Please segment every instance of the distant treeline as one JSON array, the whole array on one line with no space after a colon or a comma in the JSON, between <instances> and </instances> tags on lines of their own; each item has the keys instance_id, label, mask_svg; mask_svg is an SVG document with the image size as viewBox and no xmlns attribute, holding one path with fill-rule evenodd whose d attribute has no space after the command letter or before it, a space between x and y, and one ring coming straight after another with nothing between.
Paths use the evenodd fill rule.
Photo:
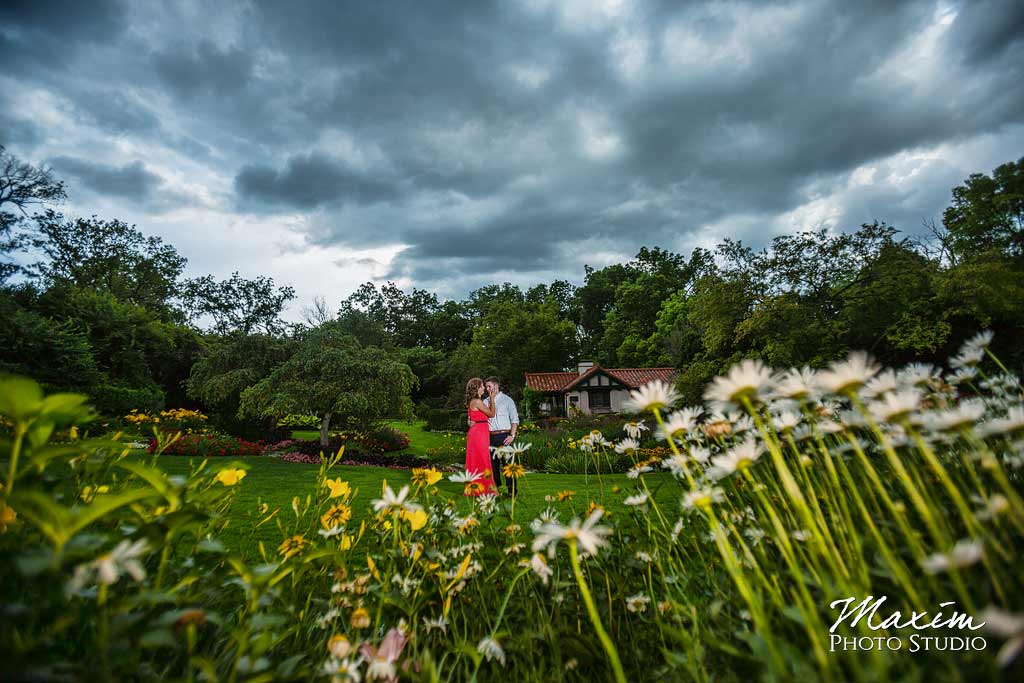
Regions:
<instances>
[{"instance_id":1,"label":"distant treeline","mask_svg":"<svg viewBox=\"0 0 1024 683\"><path fill-rule=\"evenodd\" d=\"M404 378L403 364L413 371L408 397L422 409L459 404L467 377L496 373L517 394L526 371L559 371L587 358L612 367L671 365L680 369L680 390L695 402L707 381L741 358L757 357L774 366L822 365L852 349L867 349L888 366L918 361L940 364L967 338L985 327L996 332L994 351L1015 368L1024 367L1024 159L999 166L992 175L974 174L952 192L952 202L926 239L912 240L885 223L873 223L846 234L820 230L776 237L762 251L728 238L713 251L698 248L686 255L645 247L630 262L585 270L581 287L562 279L525 289L506 283L481 287L462 300L442 300L426 290L367 283L336 305L319 298L304 310L304 324L285 324L280 315L295 293L267 278L184 278L185 259L172 247L118 220L65 217L57 211L65 189L49 170L22 163L0 148L0 317L0 371L31 375L52 390L73 390L90 394L105 413L116 416L129 410L187 405L211 412L225 427L241 432L260 413L298 405L282 399L281 387L304 382L326 396L335 390L330 382L314 388L318 345L330 344L337 356L326 373ZM350 403L355 414L364 408L355 394ZM374 365L386 364L388 373L373 375ZM388 402L374 399L375 410L388 410ZM266 388L266 395L255 401L256 386Z\"/></svg>"}]
</instances>

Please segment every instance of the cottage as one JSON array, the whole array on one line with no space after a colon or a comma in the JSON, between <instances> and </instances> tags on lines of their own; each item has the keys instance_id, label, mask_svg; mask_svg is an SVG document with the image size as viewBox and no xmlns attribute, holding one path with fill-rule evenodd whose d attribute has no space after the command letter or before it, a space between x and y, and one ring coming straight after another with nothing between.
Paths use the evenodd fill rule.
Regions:
<instances>
[{"instance_id":1,"label":"cottage","mask_svg":"<svg viewBox=\"0 0 1024 683\"><path fill-rule=\"evenodd\" d=\"M632 390L657 379L673 384L678 374L676 369L669 367L647 368L604 368L590 361L580 361L577 371L525 373L526 388L543 394L540 404L540 412L544 415L569 415L573 409L588 414L619 412L623 410L623 404Z\"/></svg>"}]
</instances>

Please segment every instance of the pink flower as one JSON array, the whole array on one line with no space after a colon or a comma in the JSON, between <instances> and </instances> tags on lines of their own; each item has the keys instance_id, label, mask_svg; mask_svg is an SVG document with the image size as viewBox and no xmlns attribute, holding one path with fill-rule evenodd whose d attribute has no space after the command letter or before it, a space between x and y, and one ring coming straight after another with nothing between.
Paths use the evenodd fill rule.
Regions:
<instances>
[{"instance_id":1,"label":"pink flower","mask_svg":"<svg viewBox=\"0 0 1024 683\"><path fill-rule=\"evenodd\" d=\"M368 663L366 672L368 680L380 680L394 683L398 681L397 670L395 665L407 641L406 637L398 628L392 628L387 632L378 649L368 642L361 644L359 650L360 654Z\"/></svg>"}]
</instances>

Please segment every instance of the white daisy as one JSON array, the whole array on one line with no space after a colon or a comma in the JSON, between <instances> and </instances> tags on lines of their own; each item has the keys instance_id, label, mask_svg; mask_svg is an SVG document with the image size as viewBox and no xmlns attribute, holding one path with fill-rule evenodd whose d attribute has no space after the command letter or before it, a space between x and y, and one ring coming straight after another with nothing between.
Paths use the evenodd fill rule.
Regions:
<instances>
[{"instance_id":1,"label":"white daisy","mask_svg":"<svg viewBox=\"0 0 1024 683\"><path fill-rule=\"evenodd\" d=\"M798 400L813 398L820 392L820 384L815 370L805 366L799 369L790 369L776 382L774 393L777 396Z\"/></svg>"},{"instance_id":2,"label":"white daisy","mask_svg":"<svg viewBox=\"0 0 1024 683\"><path fill-rule=\"evenodd\" d=\"M890 369L885 369L866 382L860 393L863 398L877 398L889 392L895 391L899 386L898 378L894 370Z\"/></svg>"},{"instance_id":3,"label":"white daisy","mask_svg":"<svg viewBox=\"0 0 1024 683\"><path fill-rule=\"evenodd\" d=\"M785 433L790 431L798 426L802 419L800 415L791 411L784 411L772 416L772 421L776 430Z\"/></svg>"},{"instance_id":4,"label":"white daisy","mask_svg":"<svg viewBox=\"0 0 1024 683\"><path fill-rule=\"evenodd\" d=\"M939 371L935 366L925 363L912 363L901 369L897 374L897 378L901 385L910 386L916 386L920 387L929 385L939 378Z\"/></svg>"},{"instance_id":5,"label":"white daisy","mask_svg":"<svg viewBox=\"0 0 1024 683\"><path fill-rule=\"evenodd\" d=\"M660 380L654 380L630 392L630 397L624 403L623 407L626 412L639 413L656 409L660 410L674 405L680 397L674 387Z\"/></svg>"},{"instance_id":6,"label":"white daisy","mask_svg":"<svg viewBox=\"0 0 1024 683\"><path fill-rule=\"evenodd\" d=\"M351 659L353 658L341 659L332 658L323 664L323 674L331 677L332 683L361 683L362 678L359 668L363 660L361 658Z\"/></svg>"},{"instance_id":7,"label":"white daisy","mask_svg":"<svg viewBox=\"0 0 1024 683\"><path fill-rule=\"evenodd\" d=\"M708 508L712 505L724 501L724 491L718 487L706 487L692 490L686 493L682 500L683 507L687 509L700 508Z\"/></svg>"},{"instance_id":8,"label":"white daisy","mask_svg":"<svg viewBox=\"0 0 1024 683\"><path fill-rule=\"evenodd\" d=\"M480 510L485 515L489 515L494 513L498 505L498 496L495 494L485 494L477 497L476 501Z\"/></svg>"},{"instance_id":9,"label":"white daisy","mask_svg":"<svg viewBox=\"0 0 1024 683\"><path fill-rule=\"evenodd\" d=\"M877 420L885 422L898 422L907 418L920 407L922 395L919 389L912 387L886 394L880 400L872 402L868 407L870 413Z\"/></svg>"},{"instance_id":10,"label":"white daisy","mask_svg":"<svg viewBox=\"0 0 1024 683\"><path fill-rule=\"evenodd\" d=\"M947 382L952 385L957 385L972 381L977 375L978 370L974 367L961 367L953 374L947 377Z\"/></svg>"},{"instance_id":11,"label":"white daisy","mask_svg":"<svg viewBox=\"0 0 1024 683\"><path fill-rule=\"evenodd\" d=\"M631 479L637 479L639 476L641 474L653 471L652 467L648 465L637 465L627 470L627 477Z\"/></svg>"},{"instance_id":12,"label":"white daisy","mask_svg":"<svg viewBox=\"0 0 1024 683\"><path fill-rule=\"evenodd\" d=\"M761 361L756 359L746 359L732 366L725 377L716 377L705 391L704 396L706 400L742 404L742 398L752 399L758 396L763 396L771 390L777 380L775 372Z\"/></svg>"},{"instance_id":13,"label":"white daisy","mask_svg":"<svg viewBox=\"0 0 1024 683\"><path fill-rule=\"evenodd\" d=\"M953 408L927 415L926 424L933 430L943 432L955 432L974 425L985 415L985 405L981 400L975 399L963 400Z\"/></svg>"},{"instance_id":14,"label":"white daisy","mask_svg":"<svg viewBox=\"0 0 1024 683\"><path fill-rule=\"evenodd\" d=\"M1024 647L1024 614L1007 612L997 607L989 606L980 612L978 616L987 630L1006 640L996 656L995 661L1000 667L1004 667L1013 661Z\"/></svg>"},{"instance_id":15,"label":"white daisy","mask_svg":"<svg viewBox=\"0 0 1024 683\"><path fill-rule=\"evenodd\" d=\"M994 337L994 333L989 330L985 330L978 333L962 345L962 350L967 349L973 350L978 349L984 350L989 347Z\"/></svg>"},{"instance_id":16,"label":"white daisy","mask_svg":"<svg viewBox=\"0 0 1024 683\"><path fill-rule=\"evenodd\" d=\"M643 419L635 422L627 422L623 427L624 430L631 439L639 439L642 433L643 432L648 430L648 428L645 424Z\"/></svg>"},{"instance_id":17,"label":"white daisy","mask_svg":"<svg viewBox=\"0 0 1024 683\"><path fill-rule=\"evenodd\" d=\"M603 510L596 508L582 524L578 518L574 518L567 527L554 522L543 525L538 531L532 546L533 553L547 549L549 556L553 556L558 542L562 540L571 542L575 541L584 552L596 556L599 548L607 543L605 537L613 533L611 528L597 525L603 514Z\"/></svg>"},{"instance_id":18,"label":"white daisy","mask_svg":"<svg viewBox=\"0 0 1024 683\"><path fill-rule=\"evenodd\" d=\"M456 473L449 476L447 480L457 483L467 483L476 481L482 479L486 476L484 472L476 472L467 470L465 471Z\"/></svg>"},{"instance_id":19,"label":"white daisy","mask_svg":"<svg viewBox=\"0 0 1024 683\"><path fill-rule=\"evenodd\" d=\"M845 360L831 363L828 369L818 373L817 378L821 385L830 392L838 394L857 390L879 371L879 367L867 352L857 351L849 354Z\"/></svg>"},{"instance_id":20,"label":"white daisy","mask_svg":"<svg viewBox=\"0 0 1024 683\"><path fill-rule=\"evenodd\" d=\"M422 621L427 632L434 630L438 630L443 633L447 633L447 629L449 624L448 620L443 616L433 619L428 619L425 615Z\"/></svg>"},{"instance_id":21,"label":"white daisy","mask_svg":"<svg viewBox=\"0 0 1024 683\"><path fill-rule=\"evenodd\" d=\"M486 637L478 642L477 650L488 661L497 660L503 667L506 663L505 652L499 643L494 639L490 637Z\"/></svg>"},{"instance_id":22,"label":"white daisy","mask_svg":"<svg viewBox=\"0 0 1024 683\"><path fill-rule=\"evenodd\" d=\"M984 348L965 347L961 351L959 355L950 359L950 367L957 369L975 368L984 358L985 352Z\"/></svg>"},{"instance_id":23,"label":"white daisy","mask_svg":"<svg viewBox=\"0 0 1024 683\"><path fill-rule=\"evenodd\" d=\"M650 602L650 598L642 594L637 594L626 598L626 606L629 611L635 613L641 613L645 612Z\"/></svg>"},{"instance_id":24,"label":"white daisy","mask_svg":"<svg viewBox=\"0 0 1024 683\"><path fill-rule=\"evenodd\" d=\"M105 585L112 585L118 581L122 574L127 574L137 582L142 581L146 576L146 571L139 560L148 551L147 541L143 539L132 543L127 540L123 540L109 552L88 563L77 566L68 586L71 592L77 592L93 579Z\"/></svg>"},{"instance_id":25,"label":"white daisy","mask_svg":"<svg viewBox=\"0 0 1024 683\"><path fill-rule=\"evenodd\" d=\"M657 434L658 440L666 440L666 433L676 439L681 439L698 425L698 421L700 417L704 412L704 407L687 407L670 413L665 419L664 424L664 428L659 427Z\"/></svg>"},{"instance_id":26,"label":"white daisy","mask_svg":"<svg viewBox=\"0 0 1024 683\"><path fill-rule=\"evenodd\" d=\"M648 500L648 495L645 491L641 493L628 497L622 502L628 506L641 506L646 504Z\"/></svg>"},{"instance_id":27,"label":"white daisy","mask_svg":"<svg viewBox=\"0 0 1024 683\"><path fill-rule=\"evenodd\" d=\"M615 452L622 454L635 453L639 448L639 442L633 438L626 438L619 442L615 446Z\"/></svg>"},{"instance_id":28,"label":"white daisy","mask_svg":"<svg viewBox=\"0 0 1024 683\"><path fill-rule=\"evenodd\" d=\"M711 458L712 468L707 472L713 479L722 479L738 471L745 470L758 460L763 453L763 449L756 440L749 436L722 455Z\"/></svg>"},{"instance_id":29,"label":"white daisy","mask_svg":"<svg viewBox=\"0 0 1024 683\"><path fill-rule=\"evenodd\" d=\"M934 574L954 568L958 569L966 567L976 563L983 557L983 545L981 541L970 539L962 539L957 542L948 554L936 553L921 561L921 566L927 574Z\"/></svg>"},{"instance_id":30,"label":"white daisy","mask_svg":"<svg viewBox=\"0 0 1024 683\"><path fill-rule=\"evenodd\" d=\"M543 555L535 552L530 560L530 566L534 573L540 578L544 585L548 585L549 579L553 574L553 570L549 566Z\"/></svg>"},{"instance_id":31,"label":"white daisy","mask_svg":"<svg viewBox=\"0 0 1024 683\"><path fill-rule=\"evenodd\" d=\"M409 485L404 485L397 494L387 485L383 491L382 498L373 500L372 504L375 511L379 512L391 510L398 511L416 512L422 509L421 505L406 500L410 490Z\"/></svg>"}]
</instances>

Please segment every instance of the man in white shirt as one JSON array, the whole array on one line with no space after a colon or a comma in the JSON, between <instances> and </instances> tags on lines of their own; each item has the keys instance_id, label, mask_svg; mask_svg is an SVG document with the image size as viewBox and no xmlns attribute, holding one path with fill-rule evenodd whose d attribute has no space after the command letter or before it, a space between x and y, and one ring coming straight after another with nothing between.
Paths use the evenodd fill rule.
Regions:
<instances>
[{"instance_id":1,"label":"man in white shirt","mask_svg":"<svg viewBox=\"0 0 1024 683\"><path fill-rule=\"evenodd\" d=\"M495 402L496 406L495 416L488 420L491 448L497 448L511 444L515 439L519 424L518 412L514 401L500 390L500 383L497 377L491 376L484 381L488 393L496 392ZM501 471L504 462L492 452L492 468L495 485L500 487L502 478ZM507 485L509 494L516 494L516 482L515 478L509 478ZM489 405L489 396L483 400L485 405Z\"/></svg>"}]
</instances>

